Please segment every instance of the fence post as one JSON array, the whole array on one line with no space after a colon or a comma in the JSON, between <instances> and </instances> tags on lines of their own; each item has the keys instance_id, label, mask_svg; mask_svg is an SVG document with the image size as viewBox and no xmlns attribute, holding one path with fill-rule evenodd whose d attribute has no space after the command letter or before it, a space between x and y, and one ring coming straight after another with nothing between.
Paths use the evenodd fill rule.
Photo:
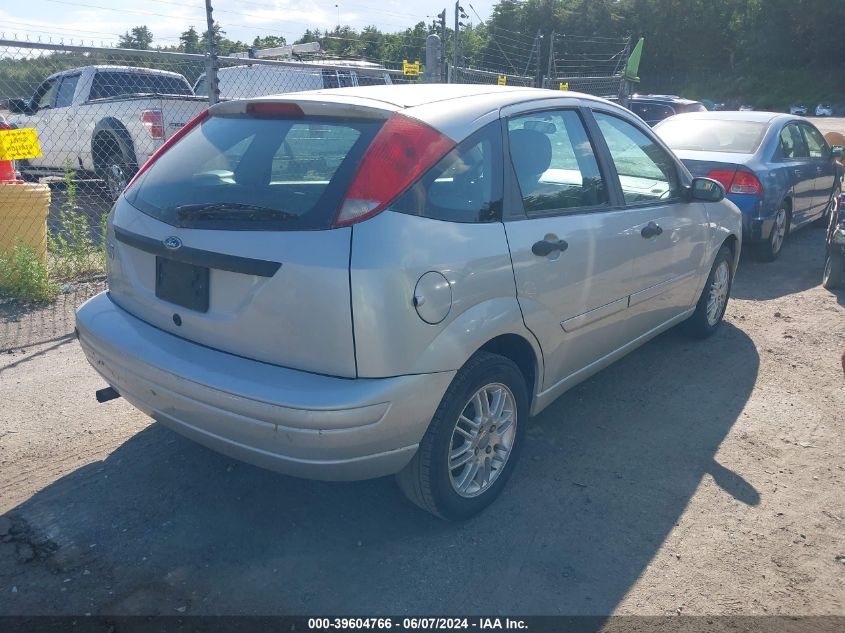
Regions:
<instances>
[{"instance_id":1,"label":"fence post","mask_svg":"<svg viewBox=\"0 0 845 633\"><path fill-rule=\"evenodd\" d=\"M459 1L455 1L454 24L454 35L453 58L453 70L450 84L455 78L454 70L456 70L460 64L460 23L459 16L461 9Z\"/></svg>"},{"instance_id":2,"label":"fence post","mask_svg":"<svg viewBox=\"0 0 845 633\"><path fill-rule=\"evenodd\" d=\"M438 83L442 82L441 68L440 64L441 48L441 40L439 36L435 34L430 34L426 40L426 54L425 81L428 83Z\"/></svg>"},{"instance_id":3,"label":"fence post","mask_svg":"<svg viewBox=\"0 0 845 633\"><path fill-rule=\"evenodd\" d=\"M214 30L214 20L212 14L211 0L205 0L205 4L208 30L208 47L206 67L206 74L208 89L209 101L209 105L213 105L217 103L219 99L219 92L217 71L218 69L218 60L216 42Z\"/></svg>"}]
</instances>

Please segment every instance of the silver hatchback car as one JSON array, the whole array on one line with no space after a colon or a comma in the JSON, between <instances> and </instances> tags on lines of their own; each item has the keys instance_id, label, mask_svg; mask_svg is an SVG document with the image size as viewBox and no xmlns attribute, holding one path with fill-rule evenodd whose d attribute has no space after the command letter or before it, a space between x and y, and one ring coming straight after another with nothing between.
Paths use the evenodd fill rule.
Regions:
<instances>
[{"instance_id":1,"label":"silver hatchback car","mask_svg":"<svg viewBox=\"0 0 845 633\"><path fill-rule=\"evenodd\" d=\"M232 457L300 477L341 480L396 475L402 490L420 507L448 519L463 519L481 510L501 492L515 466L529 420L568 389L677 323L699 338L715 332L723 317L741 247L741 215L714 180L695 179L639 118L609 101L573 93L493 86L413 85L316 91L217 104L172 137L140 171L111 211L106 241L110 288L77 310L78 337L89 361L117 394L169 428Z\"/></svg>"}]
</instances>

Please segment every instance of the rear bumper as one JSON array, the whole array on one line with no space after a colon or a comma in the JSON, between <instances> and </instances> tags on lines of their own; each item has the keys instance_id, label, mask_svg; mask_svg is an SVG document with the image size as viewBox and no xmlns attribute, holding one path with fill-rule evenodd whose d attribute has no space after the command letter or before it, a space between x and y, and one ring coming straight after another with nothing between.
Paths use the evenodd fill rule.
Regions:
<instances>
[{"instance_id":1,"label":"rear bumper","mask_svg":"<svg viewBox=\"0 0 845 633\"><path fill-rule=\"evenodd\" d=\"M743 227L743 241L756 242L765 241L770 238L772 229L774 225L774 217L764 218L753 218L743 213L742 219Z\"/></svg>"},{"instance_id":2,"label":"rear bumper","mask_svg":"<svg viewBox=\"0 0 845 633\"><path fill-rule=\"evenodd\" d=\"M162 424L216 451L265 468L304 478L335 480L365 479L396 473L410 461L455 371L379 379L347 379L318 375L254 361L204 347L162 331L128 314L103 293L86 302L76 313L80 344L90 363L127 401Z\"/></svg>"},{"instance_id":3,"label":"rear bumper","mask_svg":"<svg viewBox=\"0 0 845 633\"><path fill-rule=\"evenodd\" d=\"M775 209L766 208L764 201L756 195L742 194L729 194L727 198L738 207L742 214L742 231L743 241L750 242L758 242L768 240L774 225Z\"/></svg>"}]
</instances>

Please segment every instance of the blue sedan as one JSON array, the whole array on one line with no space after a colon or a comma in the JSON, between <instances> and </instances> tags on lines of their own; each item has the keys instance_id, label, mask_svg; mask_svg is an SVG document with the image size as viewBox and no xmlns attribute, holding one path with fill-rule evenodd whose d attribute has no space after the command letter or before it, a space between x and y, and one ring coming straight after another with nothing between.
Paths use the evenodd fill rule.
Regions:
<instances>
[{"instance_id":1,"label":"blue sedan","mask_svg":"<svg viewBox=\"0 0 845 633\"><path fill-rule=\"evenodd\" d=\"M763 260L770 261L776 259L788 234L793 230L815 221L826 224L841 192L840 169L833 159L842 153L842 148L831 149L817 128L805 119L791 115L763 112L697 112L670 117L657 125L655 130L695 176L705 176L719 181L725 188L728 197L742 212L744 241L752 242L756 251Z\"/></svg>"}]
</instances>

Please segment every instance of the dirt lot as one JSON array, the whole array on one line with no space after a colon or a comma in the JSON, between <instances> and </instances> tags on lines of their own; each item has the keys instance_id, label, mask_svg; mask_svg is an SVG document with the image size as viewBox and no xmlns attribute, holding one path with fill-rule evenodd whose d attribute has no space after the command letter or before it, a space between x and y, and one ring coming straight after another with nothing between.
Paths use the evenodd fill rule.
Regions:
<instances>
[{"instance_id":1,"label":"dirt lot","mask_svg":"<svg viewBox=\"0 0 845 633\"><path fill-rule=\"evenodd\" d=\"M76 340L64 339L2 356L0 376L0 614L321 614L435 613L608 614L845 614L845 523L843 441L845 387L839 357L845 344L845 297L820 288L823 230L813 227L792 235L779 262L765 265L743 257L725 325L715 338L697 343L671 330L567 394L533 421L524 457L504 496L481 516L463 524L444 523L407 504L390 479L341 484L300 481L231 461L154 424L121 400L98 406L92 394L104 385L85 361Z\"/></svg>"}]
</instances>

